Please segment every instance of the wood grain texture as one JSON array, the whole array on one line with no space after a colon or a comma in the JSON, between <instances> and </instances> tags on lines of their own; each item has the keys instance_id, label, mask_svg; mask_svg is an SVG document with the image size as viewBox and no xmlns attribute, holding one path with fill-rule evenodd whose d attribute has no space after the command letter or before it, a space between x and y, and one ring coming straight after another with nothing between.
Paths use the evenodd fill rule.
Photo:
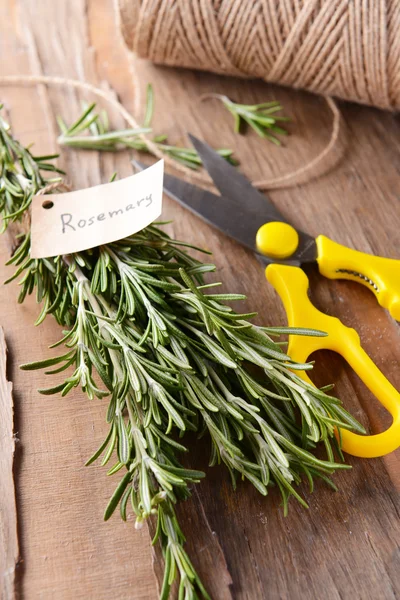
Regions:
<instances>
[{"instance_id":1,"label":"wood grain texture","mask_svg":"<svg viewBox=\"0 0 400 600\"><path fill-rule=\"evenodd\" d=\"M84 463L103 440L105 402L89 402L79 393L72 394L65 400L41 396L36 390L43 385L44 373L25 373L19 370L20 363L49 354L48 346L60 337L60 328L51 320L43 327L33 328L37 307L34 298L22 307L16 304L17 285L1 287L0 316L10 348L10 375L15 387L16 419L21 449L16 474L18 516L20 524L22 565L19 570L18 589L21 597L31 600L114 598L146 600L154 598L156 586L151 563L151 553L147 530L135 531L131 520L124 524L117 515L107 523L102 522L104 509L116 485L116 478L106 478L106 470L96 466L84 468ZM86 30L86 7L83 2L75 1L56 6L48 2L1 3L0 48L2 73L25 73L46 71L84 78L96 82L94 54ZM81 110L81 99L68 90L55 91L9 88L0 91L8 109L8 115L16 132L24 142L35 141L35 152L44 153L55 151L55 115L61 113L72 119ZM107 180L115 169L126 175L132 173L125 158L88 155L82 169L82 155L68 152L62 161L76 187L84 187ZM0 278L3 282L12 271L3 266L10 249L4 236L1 247Z\"/></svg>"},{"instance_id":2,"label":"wood grain texture","mask_svg":"<svg viewBox=\"0 0 400 600\"><path fill-rule=\"evenodd\" d=\"M16 439L14 433L14 406L12 392L12 385L7 379L7 349L3 330L0 326L0 421L1 425L0 442L0 597L4 600L15 600L15 573L19 555L19 549L17 525L17 514L13 470Z\"/></svg>"},{"instance_id":3,"label":"wood grain texture","mask_svg":"<svg viewBox=\"0 0 400 600\"><path fill-rule=\"evenodd\" d=\"M252 600L289 598L316 599L393 599L400 596L400 525L399 521L400 451L384 459L362 460L349 457L353 470L334 477L340 491L335 494L319 483L313 496L304 493L311 506L308 512L293 503L285 520L274 491L265 499L244 482L234 494L224 468L206 469L207 479L196 488L193 498L177 509L190 553L214 599ZM132 520L122 524L117 515L104 525L101 514L116 483L98 467L84 468L83 464L105 436L104 402L90 402L78 391L63 399L41 397L35 390L44 385L42 373L19 372L17 364L50 354L46 347L60 337L59 327L50 320L36 330L32 324L38 311L33 298L22 307L15 304L16 285L0 288L0 319L9 342L22 454L17 471L18 505L23 563L19 586L22 596L31 600L106 598L152 600L156 595L147 530L134 531ZM184 143L187 130L211 143L234 148L244 171L253 178L281 175L315 156L328 139L331 117L323 99L257 82L221 78L215 75L157 67L141 61L131 61L116 32L111 0L59 0L56 4L43 0L5 0L0 6L0 55L3 73L39 73L77 77L110 88L132 112L142 106L145 84L152 81L156 97L155 132L168 134L171 141ZM301 187L271 192L272 200L299 226L315 235L321 233L363 251L400 258L399 176L400 166L400 125L396 116L359 106L341 104L348 140L346 158L328 175ZM247 293L246 309L259 311L258 322L268 325L285 323L284 311L253 256L166 198L163 217L174 220L169 232L212 250L225 290ZM312 297L318 306L359 330L365 348L396 387L400 389L400 329L366 289L350 282L326 281L311 272ZM74 91L39 88L35 89L0 89L16 133L25 144L34 140L37 153L55 150L56 113L71 121L78 114L81 100ZM231 118L218 103L198 103L198 95L213 90L247 103L278 98L294 121L285 148L276 148L251 134L241 137L233 135ZM320 355L314 379L320 383L337 382L337 391L347 407L372 431L379 431L389 423L386 415L354 374L336 356ZM109 156L70 151L63 153L61 163L76 189L106 181L115 169L122 177L131 173L127 153ZM190 467L205 468L209 450L207 441L191 441ZM2 240L0 276L3 281L11 270L2 266L10 250ZM156 576L161 572L156 558Z\"/></svg>"}]
</instances>

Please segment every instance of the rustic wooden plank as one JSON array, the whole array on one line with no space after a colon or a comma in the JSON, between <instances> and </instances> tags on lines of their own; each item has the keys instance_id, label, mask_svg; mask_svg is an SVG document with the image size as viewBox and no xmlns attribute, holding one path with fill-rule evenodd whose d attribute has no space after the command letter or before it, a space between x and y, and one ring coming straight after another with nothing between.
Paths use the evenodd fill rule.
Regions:
<instances>
[{"instance_id":1,"label":"rustic wooden plank","mask_svg":"<svg viewBox=\"0 0 400 600\"><path fill-rule=\"evenodd\" d=\"M305 511L293 503L288 517L283 519L275 492L265 501L245 484L233 495L227 475L218 471L209 471L200 489L204 510L221 543L233 581L232 593L235 598L316 598L323 587L326 598L349 598L396 597L400 590L399 567L399 513L400 455L398 451L383 459L365 461L349 458L354 471L334 476L340 491L337 495L317 484L317 493L309 498L310 512ZM156 103L156 132L167 131L173 141L185 143L185 132L190 131L211 143L235 149L245 172L254 179L279 175L299 167L318 153L330 136L331 118L323 100L310 95L292 92L258 82L244 82L201 73L157 67L136 59L133 65L142 93L148 80L154 84ZM393 115L341 103L347 130L347 153L340 166L329 174L303 187L271 192L271 197L294 222L314 234L322 232L341 242L368 252L397 257L400 238L396 210L399 194L398 177L399 151L391 137L399 134L399 125ZM178 237L196 240L196 244L212 249L225 289L248 293L246 309L259 311L259 322L266 324L284 323L285 317L276 295L263 280L260 267L247 251L222 236L180 207L166 200L166 215L175 220L171 230ZM365 348L395 385L400 386L399 364L400 354L398 325L378 305L368 290L349 282L327 282L311 273L314 302L327 312L338 316L359 331ZM278 98L293 118L292 135L283 149L269 145L250 134L242 138L233 135L231 121L218 104L199 104L198 97L209 91L221 92L246 103ZM334 356L321 354L315 378L319 383L336 382L338 393L350 410L372 431L379 431L388 425L387 415L350 369ZM204 468L204 456L196 454L190 465ZM378 132L385 130L385 140Z\"/></svg>"},{"instance_id":2,"label":"rustic wooden plank","mask_svg":"<svg viewBox=\"0 0 400 600\"><path fill-rule=\"evenodd\" d=\"M195 497L177 509L195 563L214 598L317 598L323 589L325 598L394 598L400 594L399 512L400 456L398 451L387 458L367 461L350 459L353 471L334 476L340 490L336 495L319 484L306 512L293 503L288 517L284 520L274 490L266 500L244 483L234 494L224 468L207 469L207 479L198 486ZM37 309L33 301L20 308L14 304L16 285L1 290L2 319L11 346L12 374L19 405L24 452L18 485L25 571L22 588L27 598L107 598L111 590L115 597L154 598L147 533L132 531L132 523L119 523L117 515L109 524L101 525L102 510L115 484L96 468L83 469L82 464L105 433L102 403L88 403L78 391L66 399L43 399L34 390L42 384L42 374L19 373L15 365L47 353L46 346L58 338L58 327L50 321L35 332L31 326ZM152 81L156 95L155 131L169 134L172 142L184 142L187 129L213 143L234 148L247 175L256 178L278 175L298 167L318 153L328 139L332 118L322 99L257 82L222 78L213 75L155 67L139 60L133 64L136 86L133 90L129 61L114 28L111 0L57 2L9 0L2 7L0 50L8 56L3 70L84 77L96 83L107 77L109 87L120 95L128 109L140 104L146 82ZM335 171L305 186L270 193L273 200L299 225L313 234L324 233L361 250L399 257L398 177L400 124L393 115L342 103L348 141L346 158ZM248 293L247 309L259 311L259 323L284 324L284 313L278 298L262 277L262 269L250 254L166 198L164 216L175 219L169 231L212 250L226 290ZM352 283L324 281L312 273L313 296L318 305L359 330L365 347L392 382L400 389L400 344L398 326L366 290ZM80 110L76 92L3 90L17 132L26 143L35 139L39 149L51 151L55 113L72 119ZM239 138L232 133L231 117L217 103L198 103L200 93L218 90L246 103L278 98L295 121L285 148L275 148L251 134ZM387 424L386 416L348 368L329 355L320 358L316 377L320 383L338 382L338 392L348 408L374 432ZM63 164L76 188L106 180L115 169L123 176L131 173L126 153L109 157L71 151L63 153ZM209 444L192 440L190 466L205 468ZM3 244L2 259L8 254Z\"/></svg>"},{"instance_id":3,"label":"rustic wooden plank","mask_svg":"<svg viewBox=\"0 0 400 600\"><path fill-rule=\"evenodd\" d=\"M84 467L84 463L105 437L104 402L89 402L80 392L71 394L65 401L39 395L36 390L44 384L44 373L26 373L19 370L19 364L49 354L48 346L60 337L60 328L51 320L37 330L33 326L37 309L34 297L22 307L16 304L17 285L1 286L0 319L6 334L10 351L10 376L14 384L19 438L21 450L17 463L16 479L22 562L18 586L22 598L47 600L54 599L122 598L134 597L143 600L154 598L156 586L152 568L148 534L146 530L135 532L131 516L126 524L116 516L105 524L102 520L104 509L117 483L117 478L107 478L105 471L98 466ZM19 3L15 2L0 3L0 54L3 74L27 73L44 71L67 75L80 77L101 83L97 76L93 51L86 33L85 2L74 1L58 7L46 2ZM34 142L37 154L55 151L55 115L61 113L71 120L79 113L83 98L67 90L49 92L43 87L39 89L2 88L0 94L8 109L8 115L16 133L24 143ZM66 153L63 164L77 188L107 180L115 169L125 175L131 172L127 160L117 157L87 156L82 168L82 154ZM3 236L0 255L0 279L3 283L13 270L3 266L9 254L8 240Z\"/></svg>"},{"instance_id":4,"label":"rustic wooden plank","mask_svg":"<svg viewBox=\"0 0 400 600\"><path fill-rule=\"evenodd\" d=\"M233 600L231 587L233 582L226 560L226 556L220 542L218 534L213 528L209 517L204 510L204 504L203 491L196 486L190 499L180 504L177 511L179 521L182 525L187 541L185 548L189 555L202 581L206 582L207 590L211 598L221 600ZM160 546L155 546L154 551L154 561L153 565L158 584L160 590L163 577L163 561ZM149 526L151 536L155 534L155 523L151 522ZM176 585L173 591L175 597L178 589ZM204 460L201 460L201 469L204 470ZM202 454L203 459L208 449ZM190 450L194 450L193 443Z\"/></svg>"},{"instance_id":5,"label":"rustic wooden plank","mask_svg":"<svg viewBox=\"0 0 400 600\"><path fill-rule=\"evenodd\" d=\"M14 408L12 392L12 384L7 379L7 349L3 330L0 326L0 421L1 425L0 448L0 597L4 600L13 600L15 596L15 573L19 555L19 549L17 525L17 514L13 470L15 448L16 440L14 430Z\"/></svg>"}]
</instances>

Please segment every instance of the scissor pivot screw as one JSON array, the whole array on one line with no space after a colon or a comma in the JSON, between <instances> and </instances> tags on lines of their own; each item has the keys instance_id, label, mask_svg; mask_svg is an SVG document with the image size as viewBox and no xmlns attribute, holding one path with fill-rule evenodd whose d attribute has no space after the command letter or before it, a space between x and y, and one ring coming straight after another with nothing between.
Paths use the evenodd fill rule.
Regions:
<instances>
[{"instance_id":1,"label":"scissor pivot screw","mask_svg":"<svg viewBox=\"0 0 400 600\"><path fill-rule=\"evenodd\" d=\"M281 222L269 222L260 227L256 235L256 245L259 252L268 257L279 260L289 258L297 249L299 242L299 237L296 229L287 223Z\"/></svg>"}]
</instances>

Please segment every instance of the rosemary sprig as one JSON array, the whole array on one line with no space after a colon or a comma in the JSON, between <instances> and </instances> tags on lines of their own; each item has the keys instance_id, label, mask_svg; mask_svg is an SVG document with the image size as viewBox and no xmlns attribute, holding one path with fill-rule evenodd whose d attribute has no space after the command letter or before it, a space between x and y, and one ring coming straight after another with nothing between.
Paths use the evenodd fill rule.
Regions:
<instances>
[{"instance_id":1,"label":"rosemary sprig","mask_svg":"<svg viewBox=\"0 0 400 600\"><path fill-rule=\"evenodd\" d=\"M95 150L116 151L128 148L152 154L152 149L139 134L150 133L154 106L154 93L150 83L147 88L145 117L143 127L138 129L110 130L108 115L105 111L95 113L96 105L94 103L87 107L77 121L69 127L65 123L61 117L57 118L61 133L57 142L62 146ZM202 164L200 157L195 149L175 146L167 143L167 135L158 135L153 138L153 143L165 154L189 168L198 169ZM232 164L239 164L233 157L233 151L225 148L216 151ZM88 131L88 135L81 135L84 131Z\"/></svg>"},{"instance_id":2,"label":"rosemary sprig","mask_svg":"<svg viewBox=\"0 0 400 600\"><path fill-rule=\"evenodd\" d=\"M196 260L185 251L186 244L172 239L154 223L135 235L115 243L72 255L39 260L30 258L30 234L20 236L20 245L8 263L17 267L12 279L20 277L20 302L34 291L42 305L37 324L50 314L65 328L62 339L54 345L66 347L58 356L23 365L23 369L45 369L48 374L68 373L59 384L40 390L44 394L66 394L79 385L89 398L108 398L107 421L109 429L104 441L86 464L101 459L104 466L114 459L108 475L123 473L105 512L105 519L109 519L119 504L122 519L127 519L128 501L136 518L136 528L153 515L158 521L153 543L160 542L165 556L165 573L161 599L168 598L172 582L179 575L180 598L191 599L209 597L184 549L184 538L176 518L175 503L190 496L190 487L201 480L205 473L184 468L178 457L187 450L180 440L187 430L209 435L211 449L210 465L222 462L228 467L234 486L238 479L246 478L265 496L273 483L281 490L285 514L291 495L307 507L296 486L305 474L312 490L315 476L334 486L328 477L336 470L350 467L334 460L334 427L364 430L343 408L339 400L306 383L295 372L312 366L295 364L272 338L286 330L254 326L248 320L254 314L237 314L225 302L242 299L242 295L210 293L211 284L204 284L203 275L215 269L214 265ZM10 222L21 220L29 208L33 195L51 181L43 176L44 171L58 171L45 157L35 157L12 137L8 125L0 119L0 209L5 229ZM316 458L311 451L321 441L328 455L326 460ZM318 332L295 330L306 335L322 335Z\"/></svg>"},{"instance_id":3,"label":"rosemary sprig","mask_svg":"<svg viewBox=\"0 0 400 600\"><path fill-rule=\"evenodd\" d=\"M258 136L267 139L276 145L281 145L281 141L273 134L282 135L287 135L288 131L277 125L277 123L290 121L291 118L275 114L283 110L283 108L278 101L265 102L260 104L248 105L236 103L231 100L225 95L211 93L209 94L204 94L201 99L215 98L221 101L234 117L234 130L237 134L241 132L243 123L247 124L256 132Z\"/></svg>"}]
</instances>

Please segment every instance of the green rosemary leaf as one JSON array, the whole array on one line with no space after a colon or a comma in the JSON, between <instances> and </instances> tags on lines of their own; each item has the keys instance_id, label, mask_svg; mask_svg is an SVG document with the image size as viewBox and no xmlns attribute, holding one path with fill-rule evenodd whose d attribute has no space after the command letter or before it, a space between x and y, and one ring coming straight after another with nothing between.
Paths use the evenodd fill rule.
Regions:
<instances>
[{"instance_id":1,"label":"green rosemary leaf","mask_svg":"<svg viewBox=\"0 0 400 600\"><path fill-rule=\"evenodd\" d=\"M68 131L68 127L60 116L57 116L56 119L58 125L62 134L66 134Z\"/></svg>"},{"instance_id":2,"label":"green rosemary leaf","mask_svg":"<svg viewBox=\"0 0 400 600\"><path fill-rule=\"evenodd\" d=\"M174 467L173 465L169 465L164 467L164 469L170 472L181 476L186 479L191 479L189 480L195 481L199 480L205 477L205 473L201 471L181 468L179 467Z\"/></svg>"},{"instance_id":3,"label":"green rosemary leaf","mask_svg":"<svg viewBox=\"0 0 400 600\"><path fill-rule=\"evenodd\" d=\"M108 476L112 475L116 473L122 469L125 465L124 463L118 461L107 473Z\"/></svg>"},{"instance_id":4,"label":"green rosemary leaf","mask_svg":"<svg viewBox=\"0 0 400 600\"><path fill-rule=\"evenodd\" d=\"M129 500L130 494L131 491L129 487L127 487L124 493L120 502L120 514L123 521L127 521L127 514L126 516L127 510L127 504Z\"/></svg>"},{"instance_id":5,"label":"green rosemary leaf","mask_svg":"<svg viewBox=\"0 0 400 600\"><path fill-rule=\"evenodd\" d=\"M75 132L79 127L87 118L94 109L95 107L95 103L91 103L81 115L67 130L69 134L71 134Z\"/></svg>"},{"instance_id":6,"label":"green rosemary leaf","mask_svg":"<svg viewBox=\"0 0 400 600\"><path fill-rule=\"evenodd\" d=\"M130 482L132 476L130 472L128 471L120 482L116 489L107 506L104 515L104 520L107 521L111 517L115 510L122 496Z\"/></svg>"},{"instance_id":7,"label":"green rosemary leaf","mask_svg":"<svg viewBox=\"0 0 400 600\"><path fill-rule=\"evenodd\" d=\"M276 335L291 335L289 334L297 335L317 337L327 337L328 333L317 330L304 328L282 327L261 327L260 325L259 329L273 336Z\"/></svg>"},{"instance_id":8,"label":"green rosemary leaf","mask_svg":"<svg viewBox=\"0 0 400 600\"><path fill-rule=\"evenodd\" d=\"M58 364L67 360L71 358L72 351L66 352L66 354L51 358L29 363L25 363L19 367L23 370L36 370L46 368Z\"/></svg>"},{"instance_id":9,"label":"green rosemary leaf","mask_svg":"<svg viewBox=\"0 0 400 600\"><path fill-rule=\"evenodd\" d=\"M144 119L143 123L143 127L150 128L152 120L154 109L154 94L152 85L148 83L146 91L146 110Z\"/></svg>"},{"instance_id":10,"label":"green rosemary leaf","mask_svg":"<svg viewBox=\"0 0 400 600\"><path fill-rule=\"evenodd\" d=\"M43 395L53 395L59 393L63 391L65 387L65 383L63 383L53 387L47 388L38 389L38 392Z\"/></svg>"},{"instance_id":11,"label":"green rosemary leaf","mask_svg":"<svg viewBox=\"0 0 400 600\"><path fill-rule=\"evenodd\" d=\"M166 551L164 557L165 562L164 571L164 575L162 587L160 593L160 600L168 600L170 593L171 583L170 583L172 568L172 555L170 546L167 546ZM172 582L175 578L175 574L173 571L172 578Z\"/></svg>"},{"instance_id":12,"label":"green rosemary leaf","mask_svg":"<svg viewBox=\"0 0 400 600\"><path fill-rule=\"evenodd\" d=\"M73 364L76 359L76 355L74 352L69 359L63 364L59 367L55 369L53 369L49 371L45 371L45 375L50 375L57 374L66 370Z\"/></svg>"},{"instance_id":13,"label":"green rosemary leaf","mask_svg":"<svg viewBox=\"0 0 400 600\"><path fill-rule=\"evenodd\" d=\"M234 129L235 133L240 133L242 122L246 123L256 132L258 136L267 139L276 145L281 145L281 141L270 132L280 135L287 135L289 132L275 124L279 121L290 121L289 117L274 114L282 110L280 103L275 101L250 105L235 103L226 96L219 94L212 93L205 94L200 98L203 100L211 98L219 99L234 117Z\"/></svg>"},{"instance_id":14,"label":"green rosemary leaf","mask_svg":"<svg viewBox=\"0 0 400 600\"><path fill-rule=\"evenodd\" d=\"M110 442L102 461L101 466L105 466L107 464L111 457L114 450L117 439L117 427L113 422L112 432Z\"/></svg>"},{"instance_id":15,"label":"green rosemary leaf","mask_svg":"<svg viewBox=\"0 0 400 600\"><path fill-rule=\"evenodd\" d=\"M117 422L118 424L118 438L119 440L118 453L121 463L126 464L128 463L130 455L130 442L126 427L125 422L121 414Z\"/></svg>"},{"instance_id":16,"label":"green rosemary leaf","mask_svg":"<svg viewBox=\"0 0 400 600\"><path fill-rule=\"evenodd\" d=\"M95 453L89 458L85 464L85 466L88 466L94 462L103 452L107 446L112 435L113 430L113 426L112 426L109 431L108 435L104 441Z\"/></svg>"},{"instance_id":17,"label":"green rosemary leaf","mask_svg":"<svg viewBox=\"0 0 400 600\"><path fill-rule=\"evenodd\" d=\"M140 494L143 506L144 513L149 516L151 512L151 500L148 475L146 465L143 461L141 465L140 478Z\"/></svg>"}]
</instances>

